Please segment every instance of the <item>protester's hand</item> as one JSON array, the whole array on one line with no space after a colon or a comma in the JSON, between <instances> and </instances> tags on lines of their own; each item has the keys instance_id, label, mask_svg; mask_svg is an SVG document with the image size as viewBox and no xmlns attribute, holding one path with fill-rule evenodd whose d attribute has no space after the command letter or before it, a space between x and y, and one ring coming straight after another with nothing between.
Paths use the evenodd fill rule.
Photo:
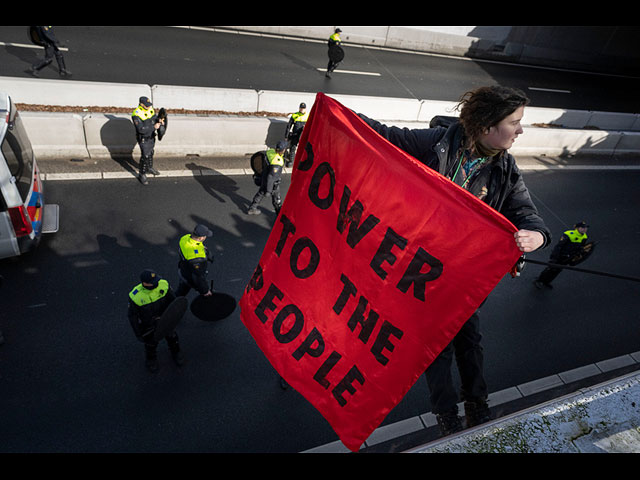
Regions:
<instances>
[{"instance_id":1,"label":"protester's hand","mask_svg":"<svg viewBox=\"0 0 640 480\"><path fill-rule=\"evenodd\" d=\"M525 229L517 231L514 235L515 241L517 246L521 251L525 253L534 251L540 247L544 244L544 236L539 231L523 230Z\"/></svg>"},{"instance_id":2,"label":"protester's hand","mask_svg":"<svg viewBox=\"0 0 640 480\"><path fill-rule=\"evenodd\" d=\"M213 292L214 291L210 290L205 294L204 295L205 297L209 297L213 295Z\"/></svg>"}]
</instances>

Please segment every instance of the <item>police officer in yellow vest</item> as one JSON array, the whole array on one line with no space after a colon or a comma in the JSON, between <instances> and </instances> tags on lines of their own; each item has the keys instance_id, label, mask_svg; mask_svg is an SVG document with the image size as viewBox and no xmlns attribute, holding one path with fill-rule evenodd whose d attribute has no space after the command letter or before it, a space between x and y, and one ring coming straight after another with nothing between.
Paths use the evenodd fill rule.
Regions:
<instances>
[{"instance_id":1,"label":"police officer in yellow vest","mask_svg":"<svg viewBox=\"0 0 640 480\"><path fill-rule=\"evenodd\" d=\"M286 141L279 141L274 150L270 149L265 152L267 164L262 172L261 185L253 200L248 212L251 215L256 215L262 213L257 208L260 203L266 194L270 194L272 198L272 203L277 216L282 205L280 194L280 185L282 169L284 165L284 160L283 155L287 145Z\"/></svg>"},{"instance_id":2,"label":"police officer in yellow vest","mask_svg":"<svg viewBox=\"0 0 640 480\"><path fill-rule=\"evenodd\" d=\"M289 143L289 154L286 160L286 166L290 167L295 159L295 155L301 134L308 119L309 114L306 110L306 103L300 103L298 112L292 113L286 128L285 137Z\"/></svg>"},{"instance_id":3,"label":"police officer in yellow vest","mask_svg":"<svg viewBox=\"0 0 640 480\"><path fill-rule=\"evenodd\" d=\"M139 181L144 185L148 185L147 174L159 175L159 173L153 166L153 160L156 132L163 125L163 120L159 119L148 97L142 96L139 100L139 105L132 113L132 119L136 132L136 139L141 151L141 155L139 167Z\"/></svg>"},{"instance_id":4,"label":"police officer in yellow vest","mask_svg":"<svg viewBox=\"0 0 640 480\"><path fill-rule=\"evenodd\" d=\"M175 295L180 296L186 296L191 289L195 289L200 295L211 296L212 292L207 282L208 266L208 262L213 262L213 256L203 243L207 238L212 236L212 231L204 225L198 223L192 233L182 236L179 241L179 285Z\"/></svg>"},{"instance_id":5,"label":"police officer in yellow vest","mask_svg":"<svg viewBox=\"0 0 640 480\"><path fill-rule=\"evenodd\" d=\"M330 73L334 71L342 59L344 55L344 53L341 48L342 41L340 34L343 30L336 28L333 34L329 37L328 42L328 51L329 61L327 66L327 70L325 76L330 78ZM341 60L337 60L338 57Z\"/></svg>"},{"instance_id":6,"label":"police officer in yellow vest","mask_svg":"<svg viewBox=\"0 0 640 480\"><path fill-rule=\"evenodd\" d=\"M575 224L573 229L565 231L552 251L550 257L550 263L562 265L576 264L575 259L577 255L581 254L587 245L587 233L588 225L584 222L580 222ZM551 283L559 274L562 269L550 267L546 267L541 273L534 283L537 288L541 288L545 287L552 288Z\"/></svg>"},{"instance_id":7,"label":"police officer in yellow vest","mask_svg":"<svg viewBox=\"0 0 640 480\"><path fill-rule=\"evenodd\" d=\"M140 276L141 283L135 286L129 294L128 317L133 330L136 336L145 345L146 366L153 374L158 370L157 351L158 342L153 337L157 322L167 308L176 297L173 291L166 280L161 278L155 271L147 269L142 272ZM184 361L180 348L177 332L174 331L165 338L175 363L181 367Z\"/></svg>"}]
</instances>

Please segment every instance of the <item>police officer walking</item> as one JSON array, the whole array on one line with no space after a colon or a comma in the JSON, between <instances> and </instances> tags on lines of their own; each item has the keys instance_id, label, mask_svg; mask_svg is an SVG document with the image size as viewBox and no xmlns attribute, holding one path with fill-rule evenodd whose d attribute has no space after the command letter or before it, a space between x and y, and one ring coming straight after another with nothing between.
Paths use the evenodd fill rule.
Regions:
<instances>
[{"instance_id":1,"label":"police officer walking","mask_svg":"<svg viewBox=\"0 0 640 480\"><path fill-rule=\"evenodd\" d=\"M163 120L159 119L148 97L142 96L139 100L139 105L132 113L132 120L136 130L136 139L141 151L141 156L139 166L139 181L144 185L148 185L146 174L150 173L154 175L159 175L159 173L153 166L153 160L156 132L163 124Z\"/></svg>"},{"instance_id":2,"label":"police officer walking","mask_svg":"<svg viewBox=\"0 0 640 480\"><path fill-rule=\"evenodd\" d=\"M51 26L37 26L32 28L36 30L36 35L44 45L45 53L45 58L37 64L31 66L30 73L34 76L38 77L41 69L49 65L55 56L59 69L59 75L62 77L71 76L71 72L66 69L64 57L58 46L59 42L56 37Z\"/></svg>"},{"instance_id":3,"label":"police officer walking","mask_svg":"<svg viewBox=\"0 0 640 480\"><path fill-rule=\"evenodd\" d=\"M253 200L247 213L251 215L257 215L261 213L257 208L266 194L270 194L272 198L272 203L277 215L282 205L280 194L280 185L282 169L284 165L284 160L283 155L287 145L286 141L279 141L274 149L269 149L265 152L267 165L263 168L260 187Z\"/></svg>"},{"instance_id":4,"label":"police officer walking","mask_svg":"<svg viewBox=\"0 0 640 480\"><path fill-rule=\"evenodd\" d=\"M328 51L329 61L327 66L327 70L325 76L331 78L329 73L333 72L338 65L342 60L344 56L344 52L341 47L341 43L342 43L340 34L343 30L336 28L333 34L329 37L328 42Z\"/></svg>"},{"instance_id":5,"label":"police officer walking","mask_svg":"<svg viewBox=\"0 0 640 480\"><path fill-rule=\"evenodd\" d=\"M180 258L178 266L179 270L179 285L175 295L180 296L186 296L192 288L200 294L206 296L211 296L212 292L207 282L208 266L208 262L213 262L213 256L203 243L207 238L212 236L212 231L205 226L198 224L192 233L184 235L179 239L179 252Z\"/></svg>"},{"instance_id":6,"label":"police officer walking","mask_svg":"<svg viewBox=\"0 0 640 480\"><path fill-rule=\"evenodd\" d=\"M142 272L140 276L141 283L135 286L129 294L128 317L136 337L144 343L147 369L153 373L158 371L157 351L158 341L153 338L157 322L167 308L176 297L168 282L160 277L155 271L147 269ZM183 366L184 360L181 352L177 333L174 331L165 337L175 363L179 366Z\"/></svg>"},{"instance_id":7,"label":"police officer walking","mask_svg":"<svg viewBox=\"0 0 640 480\"><path fill-rule=\"evenodd\" d=\"M306 103L300 103L298 112L295 112L291 114L286 130L285 137L289 143L289 155L286 161L286 166L290 167L295 159L295 155L301 134L308 119L309 114L306 111Z\"/></svg>"},{"instance_id":8,"label":"police officer walking","mask_svg":"<svg viewBox=\"0 0 640 480\"><path fill-rule=\"evenodd\" d=\"M587 242L587 230L589 226L584 222L580 222L575 224L573 229L565 231L552 251L550 255L550 262L559 265L576 265L584 260L591 252L593 244ZM543 287L552 288L551 282L557 277L562 270L561 268L547 267L541 273L534 283L537 288L542 289Z\"/></svg>"}]
</instances>

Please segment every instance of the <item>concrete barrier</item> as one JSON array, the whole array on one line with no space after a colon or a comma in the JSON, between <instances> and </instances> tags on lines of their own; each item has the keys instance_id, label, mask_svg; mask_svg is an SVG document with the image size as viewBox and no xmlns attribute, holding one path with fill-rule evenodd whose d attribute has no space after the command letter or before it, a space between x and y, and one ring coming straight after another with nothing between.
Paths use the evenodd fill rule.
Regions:
<instances>
[{"instance_id":1,"label":"concrete barrier","mask_svg":"<svg viewBox=\"0 0 640 480\"><path fill-rule=\"evenodd\" d=\"M170 109L177 109L232 112L258 112L258 92L250 89L228 89L222 88L155 85L151 89L151 98L155 106ZM130 97L130 103L137 103L137 97Z\"/></svg>"},{"instance_id":2,"label":"concrete barrier","mask_svg":"<svg viewBox=\"0 0 640 480\"><path fill-rule=\"evenodd\" d=\"M161 141L156 141L155 156L176 156L197 155L206 156L229 155L243 155L257 151L273 145L283 137L286 124L285 119L228 117L199 117L192 115L171 116L167 132ZM85 116L82 125L72 125L78 135L83 128L86 141L86 151L89 157L120 156L133 153L136 157L141 153L135 139L135 131L129 115L121 114L90 114ZM41 116L32 116L28 111L24 116L30 118L27 129L37 129L38 122L42 122ZM48 155L39 148L42 158L53 156L54 152Z\"/></svg>"},{"instance_id":3,"label":"concrete barrier","mask_svg":"<svg viewBox=\"0 0 640 480\"><path fill-rule=\"evenodd\" d=\"M303 100L311 110L316 94L308 93L186 87L158 85L154 86L14 78L0 76L0 90L7 91L16 103L59 105L135 107L140 95L150 96L156 106L171 109L204 110L230 112L283 112L272 117L222 115L172 114L165 139L156 143L156 156L206 155L243 155L272 146L283 138L288 114L294 112ZM637 115L528 107L525 111L525 131L510 151L516 155L575 155L583 153L610 155L638 154L640 150L640 131L628 130L640 127ZM22 115L38 158L85 157L138 153L134 130L129 114L72 114L23 111ZM349 108L390 125L406 126L410 128L426 128L431 118L437 115L457 115L454 102L335 94L331 96ZM565 128L536 128L534 124L560 125ZM599 125L602 129L584 128ZM615 131L614 127L627 128Z\"/></svg>"},{"instance_id":4,"label":"concrete barrier","mask_svg":"<svg viewBox=\"0 0 640 480\"><path fill-rule=\"evenodd\" d=\"M616 148L622 134L621 132L611 132L596 130L581 130L525 127L523 132L509 150L513 155L524 155L528 156L535 155L562 156L582 154L601 155L612 155L617 153Z\"/></svg>"},{"instance_id":5,"label":"concrete barrier","mask_svg":"<svg viewBox=\"0 0 640 480\"><path fill-rule=\"evenodd\" d=\"M130 115L124 114L75 114L32 112L21 112L35 152L38 158L91 157L122 155L139 152ZM284 137L287 117L255 117L172 115L167 133L162 141L156 141L155 156L174 156L197 155L203 156L244 155L272 146ZM523 133L509 151L515 155L575 156L580 154L603 155L619 155L638 154L640 150L640 132L614 132L598 130L583 130L525 127ZM400 122L388 121L388 125L410 128L427 128L427 122Z\"/></svg>"},{"instance_id":6,"label":"concrete barrier","mask_svg":"<svg viewBox=\"0 0 640 480\"><path fill-rule=\"evenodd\" d=\"M619 155L637 155L640 151L640 132L622 132L618 143L615 149L615 153Z\"/></svg>"},{"instance_id":7,"label":"concrete barrier","mask_svg":"<svg viewBox=\"0 0 640 480\"><path fill-rule=\"evenodd\" d=\"M8 77L0 77L0 91L8 93L15 103L20 103L36 105L73 106L96 106L126 108L134 109L140 96L152 97L152 90L149 85L141 84L131 84L61 80L53 80L30 78Z\"/></svg>"},{"instance_id":8,"label":"concrete barrier","mask_svg":"<svg viewBox=\"0 0 640 480\"><path fill-rule=\"evenodd\" d=\"M63 157L78 158L87 158L89 154L85 140L82 115L70 114L58 114L43 112L21 112L21 116L30 139L36 158L59 158Z\"/></svg>"}]
</instances>

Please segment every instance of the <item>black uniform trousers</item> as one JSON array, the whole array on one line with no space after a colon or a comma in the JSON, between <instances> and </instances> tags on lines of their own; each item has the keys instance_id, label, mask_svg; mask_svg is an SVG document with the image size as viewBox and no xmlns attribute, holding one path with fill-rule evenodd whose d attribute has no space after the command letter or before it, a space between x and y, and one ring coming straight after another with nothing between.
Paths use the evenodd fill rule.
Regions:
<instances>
[{"instance_id":1,"label":"black uniform trousers","mask_svg":"<svg viewBox=\"0 0 640 480\"><path fill-rule=\"evenodd\" d=\"M45 58L40 62L32 66L33 70L37 71L49 65L55 56L60 71L65 70L65 65L63 56L56 44L47 43L44 48L45 50Z\"/></svg>"},{"instance_id":2,"label":"black uniform trousers","mask_svg":"<svg viewBox=\"0 0 640 480\"><path fill-rule=\"evenodd\" d=\"M153 159L155 143L155 137L143 137L138 140L138 144L140 148L141 152L140 166L139 170L141 174L145 174L149 172L149 169L153 167Z\"/></svg>"},{"instance_id":3,"label":"black uniform trousers","mask_svg":"<svg viewBox=\"0 0 640 480\"><path fill-rule=\"evenodd\" d=\"M488 391L483 372L483 350L480 342L482 337L480 332L478 312L475 312L465 323L455 337L426 370L425 375L429 389L433 414L442 414L453 409L459 401L458 393L455 388L452 373L452 363L455 356L461 382L461 400L487 400Z\"/></svg>"}]
</instances>

